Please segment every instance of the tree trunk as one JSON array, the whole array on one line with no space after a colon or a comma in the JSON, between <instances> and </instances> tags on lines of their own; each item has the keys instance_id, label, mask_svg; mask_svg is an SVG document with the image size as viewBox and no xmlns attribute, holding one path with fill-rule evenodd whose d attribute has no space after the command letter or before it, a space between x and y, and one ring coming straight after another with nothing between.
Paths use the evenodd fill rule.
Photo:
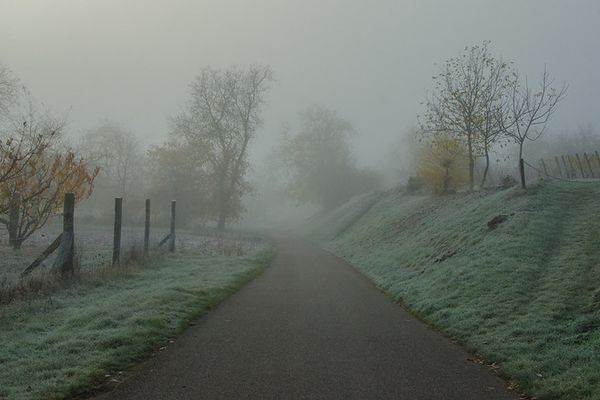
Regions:
<instances>
[{"instance_id":1,"label":"tree trunk","mask_svg":"<svg viewBox=\"0 0 600 400\"><path fill-rule=\"evenodd\" d=\"M490 162L489 157L489 153L486 147L485 154L485 162L486 160L485 168L483 172L482 180L480 185L480 189L482 189L484 186L486 180Z\"/></svg>"},{"instance_id":2,"label":"tree trunk","mask_svg":"<svg viewBox=\"0 0 600 400\"><path fill-rule=\"evenodd\" d=\"M218 214L217 229L221 231L225 229L226 221L229 212L228 208L230 197L227 192L226 185L224 178L225 174L224 173L218 188L218 197L219 201L218 208Z\"/></svg>"},{"instance_id":3,"label":"tree trunk","mask_svg":"<svg viewBox=\"0 0 600 400\"><path fill-rule=\"evenodd\" d=\"M217 229L221 231L225 230L226 214L226 210L225 212L224 207L221 207L219 211Z\"/></svg>"},{"instance_id":4,"label":"tree trunk","mask_svg":"<svg viewBox=\"0 0 600 400\"><path fill-rule=\"evenodd\" d=\"M469 185L470 191L473 191L474 187L474 160L473 151L472 140L471 135L468 135L468 142L469 164Z\"/></svg>"},{"instance_id":5,"label":"tree trunk","mask_svg":"<svg viewBox=\"0 0 600 400\"><path fill-rule=\"evenodd\" d=\"M229 212L228 211L228 198L223 194L219 197L222 199L219 205L218 214L218 216L217 229L221 231L225 230L226 220L228 216Z\"/></svg>"},{"instance_id":6,"label":"tree trunk","mask_svg":"<svg viewBox=\"0 0 600 400\"><path fill-rule=\"evenodd\" d=\"M8 215L9 219L7 228L9 236L9 244L12 248L16 250L20 249L22 242L19 237L20 213L20 198L19 194L16 194L10 198L9 209Z\"/></svg>"},{"instance_id":7,"label":"tree trunk","mask_svg":"<svg viewBox=\"0 0 600 400\"><path fill-rule=\"evenodd\" d=\"M521 183L521 187L522 189L526 189L525 175L523 157L522 159L523 149L523 142L519 142L519 171Z\"/></svg>"}]
</instances>

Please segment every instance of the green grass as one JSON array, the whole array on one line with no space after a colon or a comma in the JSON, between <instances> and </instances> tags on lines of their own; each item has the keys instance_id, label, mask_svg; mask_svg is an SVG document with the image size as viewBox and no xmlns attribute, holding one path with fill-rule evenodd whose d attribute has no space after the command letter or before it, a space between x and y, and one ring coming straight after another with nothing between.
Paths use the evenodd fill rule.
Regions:
<instances>
[{"instance_id":1,"label":"green grass","mask_svg":"<svg viewBox=\"0 0 600 400\"><path fill-rule=\"evenodd\" d=\"M268 250L257 255L241 257L225 256L201 256L193 253L179 254L159 260L151 266L111 280L102 280L92 284L76 285L46 299L36 300L0 310L0 398L12 399L61 399L75 394L84 388L104 380L106 376L128 367L135 361L164 344L168 339L182 330L192 320L201 316L256 275L269 264L272 255Z\"/></svg>"},{"instance_id":2,"label":"green grass","mask_svg":"<svg viewBox=\"0 0 600 400\"><path fill-rule=\"evenodd\" d=\"M528 394L544 399L600 399L600 184L582 183L546 183L525 193L515 189L485 194L462 194L440 198L410 196L395 192L385 193L348 228L345 221L358 214L365 201L353 203L337 210L335 215L311 224L311 237L316 237L330 249L360 269L391 296L405 305L417 315L455 338L487 361L500 364L502 373ZM509 219L494 230L488 230L487 222L498 214L510 214ZM445 254L451 256L443 261L433 261Z\"/></svg>"}]
</instances>

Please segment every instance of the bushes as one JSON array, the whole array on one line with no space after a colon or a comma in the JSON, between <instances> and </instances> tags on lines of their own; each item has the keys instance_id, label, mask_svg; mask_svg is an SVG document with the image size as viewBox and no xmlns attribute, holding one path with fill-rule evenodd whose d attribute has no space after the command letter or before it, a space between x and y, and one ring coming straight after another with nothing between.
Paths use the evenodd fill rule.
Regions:
<instances>
[{"instance_id":1,"label":"bushes","mask_svg":"<svg viewBox=\"0 0 600 400\"><path fill-rule=\"evenodd\" d=\"M419 166L419 174L422 178L423 184L437 194L445 194L454 192L464 185L468 182L467 170L467 153L463 143L457 139L452 138L446 135L441 135L428 142L424 147Z\"/></svg>"}]
</instances>

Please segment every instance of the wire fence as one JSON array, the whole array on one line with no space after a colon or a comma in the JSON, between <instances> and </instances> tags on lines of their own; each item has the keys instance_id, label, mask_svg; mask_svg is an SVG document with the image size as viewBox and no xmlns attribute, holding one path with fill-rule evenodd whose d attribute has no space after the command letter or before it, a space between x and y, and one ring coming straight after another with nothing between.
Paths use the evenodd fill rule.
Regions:
<instances>
[{"instance_id":1,"label":"wire fence","mask_svg":"<svg viewBox=\"0 0 600 400\"><path fill-rule=\"evenodd\" d=\"M21 273L21 276L29 275L32 271L39 267L52 253L57 253L52 269L62 275L73 274L75 267L75 231L74 226L75 194L66 192L64 200L63 221L63 230L47 248ZM113 239L112 250L112 264L115 265L121 263L122 253L122 230L123 210L122 206L123 202L123 198L115 198ZM175 229L176 201L171 201L171 216L169 233L161 240L155 248L159 248L168 243L168 249L171 253L175 252ZM145 206L145 219L143 249L143 256L146 257L150 249L150 200L147 198Z\"/></svg>"},{"instance_id":2,"label":"wire fence","mask_svg":"<svg viewBox=\"0 0 600 400\"><path fill-rule=\"evenodd\" d=\"M560 181L569 182L596 182L600 181L600 154L596 151L589 154L585 152L581 155L578 152L573 155L565 155L555 156L554 159L540 159L538 166L533 165L523 159L523 163L536 172L540 178L547 178Z\"/></svg>"}]
</instances>

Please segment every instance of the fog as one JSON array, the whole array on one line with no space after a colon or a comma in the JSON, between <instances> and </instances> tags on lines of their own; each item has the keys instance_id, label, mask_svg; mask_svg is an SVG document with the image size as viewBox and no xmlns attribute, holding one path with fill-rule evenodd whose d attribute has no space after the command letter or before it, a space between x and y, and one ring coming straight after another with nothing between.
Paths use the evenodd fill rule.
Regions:
<instances>
[{"instance_id":1,"label":"fog","mask_svg":"<svg viewBox=\"0 0 600 400\"><path fill-rule=\"evenodd\" d=\"M600 0L0 0L0 400L57 399L400 399L559 399L600 400Z\"/></svg>"},{"instance_id":2,"label":"fog","mask_svg":"<svg viewBox=\"0 0 600 400\"><path fill-rule=\"evenodd\" d=\"M269 95L264 117L265 125L259 134L259 144L267 142L278 133L281 123L294 117L299 109L311 103L325 104L352 120L361 135L357 139L361 159L370 164L376 160L392 138L414 123L436 65L466 46L488 38L497 53L518 62L524 72L537 75L546 63L555 76L570 82L570 92L553 124L558 130L581 123L598 124L597 95L600 90L600 56L597 51L599 4L595 1L421 1L277 1L273 0L235 1L121 1L91 0L20 1L1 0L0 5L0 59L21 77L34 93L54 110L70 110L71 131L83 130L103 118L112 118L151 142L158 142L167 129L167 116L175 113L187 94L187 85L203 65L224 66L235 64L265 63L272 66L278 80Z\"/></svg>"},{"instance_id":3,"label":"fog","mask_svg":"<svg viewBox=\"0 0 600 400\"><path fill-rule=\"evenodd\" d=\"M440 1L364 1L332 0L277 1L273 0L165 1L68 0L38 1L0 0L0 61L18 75L36 97L55 112L68 114L68 132L77 136L108 118L139 137L145 145L162 143L169 129L169 117L178 113L187 100L189 84L205 65L216 68L262 64L271 66L275 79L267 95L260 128L250 149L250 160L258 165L269 155L284 123L296 121L299 110L314 104L325 106L352 123L357 133L351 139L359 165L377 168L390 156L390 147L397 146L416 123L434 75L445 60L467 47L490 39L493 54L515 62L522 73L536 79L546 65L556 80L569 82L568 95L553 118L549 131L561 132L583 125L599 126L598 97L600 90L598 42L600 3L592 0L568 1L529 0L490 1L474 0Z\"/></svg>"}]
</instances>

